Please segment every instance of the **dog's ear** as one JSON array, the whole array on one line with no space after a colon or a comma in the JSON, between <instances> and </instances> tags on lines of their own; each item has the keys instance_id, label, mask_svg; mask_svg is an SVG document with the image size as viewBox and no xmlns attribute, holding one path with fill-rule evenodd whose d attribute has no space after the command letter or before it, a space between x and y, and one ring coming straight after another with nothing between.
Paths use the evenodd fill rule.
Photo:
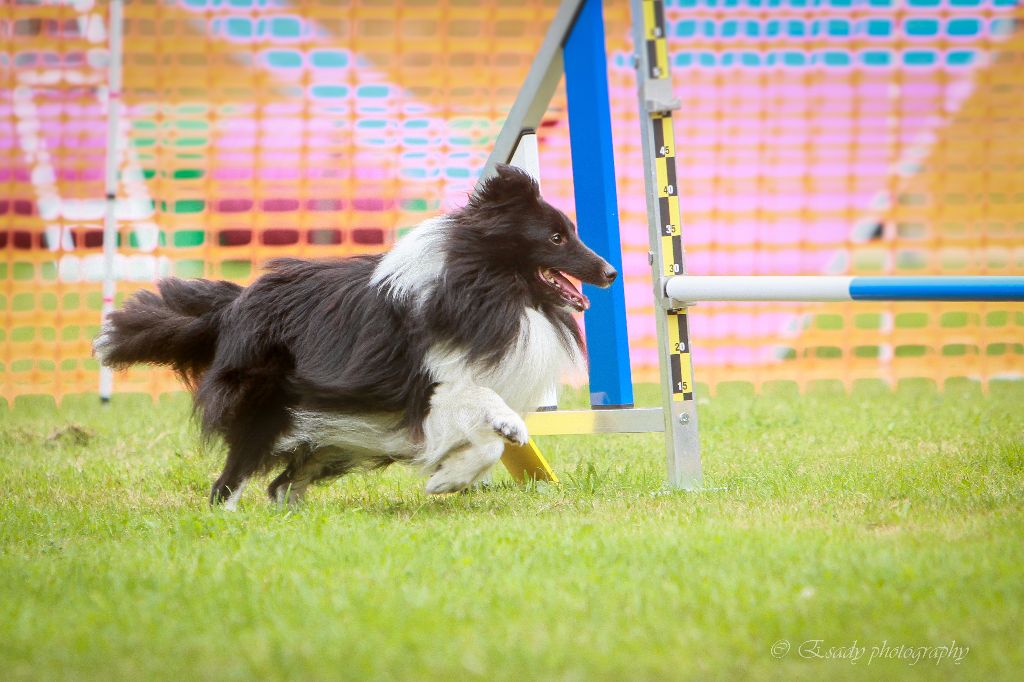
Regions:
<instances>
[{"instance_id":1,"label":"dog's ear","mask_svg":"<svg viewBox=\"0 0 1024 682\"><path fill-rule=\"evenodd\" d=\"M506 164L497 164L495 168L496 173L479 185L469 199L469 206L476 208L481 208L486 206L503 207L522 202L536 202L539 198L539 187L537 183L529 174L522 170Z\"/></svg>"}]
</instances>

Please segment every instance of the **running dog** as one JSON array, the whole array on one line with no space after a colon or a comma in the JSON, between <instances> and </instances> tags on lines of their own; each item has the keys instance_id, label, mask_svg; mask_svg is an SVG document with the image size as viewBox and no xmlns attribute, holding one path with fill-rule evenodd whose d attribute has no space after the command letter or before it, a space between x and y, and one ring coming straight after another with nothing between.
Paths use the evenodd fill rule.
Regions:
<instances>
[{"instance_id":1,"label":"running dog","mask_svg":"<svg viewBox=\"0 0 1024 682\"><path fill-rule=\"evenodd\" d=\"M267 491L273 501L297 502L312 482L400 462L419 466L427 476L427 493L459 492L480 480L500 458L506 442L525 444L528 436L523 414L539 406L546 391L565 371L585 365L584 343L572 313L588 309L589 301L567 277L605 288L617 278L617 270L582 243L570 219L543 199L533 178L510 166L499 166L495 175L480 185L464 207L421 224L385 254L319 261L280 259L268 263L268 271L247 288L223 281L167 279L158 282L158 292L140 291L109 317L94 342L94 354L109 368L148 363L172 367L192 391L204 434L223 437L229 451L223 471L212 487L210 501L233 509L250 477L281 469Z\"/></svg>"}]
</instances>

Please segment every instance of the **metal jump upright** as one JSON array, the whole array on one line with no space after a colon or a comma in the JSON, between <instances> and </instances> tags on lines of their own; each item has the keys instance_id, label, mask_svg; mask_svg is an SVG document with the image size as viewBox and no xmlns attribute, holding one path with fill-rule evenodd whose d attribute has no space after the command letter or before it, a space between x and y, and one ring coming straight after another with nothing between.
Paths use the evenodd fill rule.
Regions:
<instances>
[{"instance_id":1,"label":"metal jump upright","mask_svg":"<svg viewBox=\"0 0 1024 682\"><path fill-rule=\"evenodd\" d=\"M672 114L680 106L673 93L662 0L631 0L634 59L637 76L647 206L651 273L656 311L662 403L669 484L689 490L700 486L702 477L696 406L687 309L677 305L666 296L662 278L686 275L676 169L676 148Z\"/></svg>"}]
</instances>

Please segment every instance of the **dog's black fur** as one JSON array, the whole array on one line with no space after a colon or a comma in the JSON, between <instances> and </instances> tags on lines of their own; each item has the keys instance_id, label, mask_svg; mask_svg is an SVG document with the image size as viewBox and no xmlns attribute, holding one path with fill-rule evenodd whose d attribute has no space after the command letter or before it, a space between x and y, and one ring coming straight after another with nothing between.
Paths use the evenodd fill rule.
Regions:
<instances>
[{"instance_id":1,"label":"dog's black fur","mask_svg":"<svg viewBox=\"0 0 1024 682\"><path fill-rule=\"evenodd\" d=\"M118 368L141 362L171 366L192 390L205 434L221 434L229 447L226 466L211 490L211 503L223 500L254 472L267 471L284 458L271 457L273 443L291 428L292 409L348 413L390 413L416 437L420 435L435 384L423 365L426 352L439 343L466 350L469 360L487 366L500 362L516 340L526 307L542 311L567 344L583 345L579 330L559 293L537 276L540 268L553 268L587 282L607 286L618 273L580 241L570 220L540 197L536 183L526 173L504 166L471 197L467 206L447 216L451 228L446 239L444 269L431 295L416 306L369 282L381 256L364 256L332 261L272 260L268 271L247 289L228 282L168 279L158 282L159 293L139 292L109 318L95 349L106 365Z\"/></svg>"}]
</instances>

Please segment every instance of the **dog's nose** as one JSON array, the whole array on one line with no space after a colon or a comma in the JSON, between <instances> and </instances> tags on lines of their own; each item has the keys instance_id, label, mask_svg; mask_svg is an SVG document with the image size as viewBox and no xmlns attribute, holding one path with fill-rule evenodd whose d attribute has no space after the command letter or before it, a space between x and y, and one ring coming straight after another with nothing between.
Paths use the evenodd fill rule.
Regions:
<instances>
[{"instance_id":1,"label":"dog's nose","mask_svg":"<svg viewBox=\"0 0 1024 682\"><path fill-rule=\"evenodd\" d=\"M615 268L614 268L609 265L602 273L605 279L607 284L611 284L617 279L618 273Z\"/></svg>"}]
</instances>

